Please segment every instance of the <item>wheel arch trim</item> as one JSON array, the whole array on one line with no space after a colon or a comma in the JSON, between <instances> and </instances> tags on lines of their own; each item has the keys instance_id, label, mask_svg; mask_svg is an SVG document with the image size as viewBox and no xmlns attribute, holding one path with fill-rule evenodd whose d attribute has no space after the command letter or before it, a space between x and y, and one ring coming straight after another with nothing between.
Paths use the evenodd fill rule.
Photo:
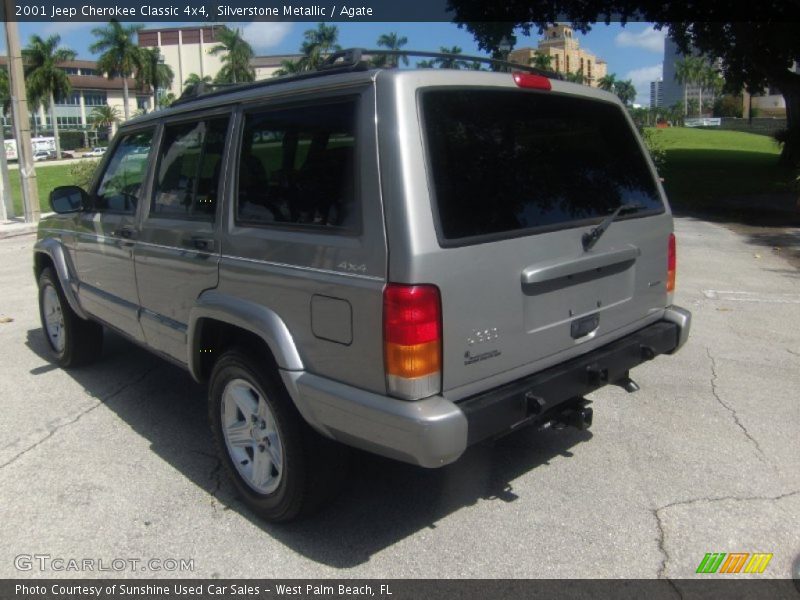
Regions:
<instances>
[{"instance_id":1,"label":"wheel arch trim","mask_svg":"<svg viewBox=\"0 0 800 600\"><path fill-rule=\"evenodd\" d=\"M204 319L225 323L253 333L266 343L280 369L292 371L302 371L304 367L292 335L284 322L277 313L259 304L213 290L209 290L201 295L190 312L187 334L187 364L192 377L199 381L202 379L200 358L201 324Z\"/></svg>"},{"instance_id":2,"label":"wheel arch trim","mask_svg":"<svg viewBox=\"0 0 800 600\"><path fill-rule=\"evenodd\" d=\"M64 249L63 244L58 240L52 238L48 238L37 241L34 246L34 260L36 260L36 255L41 254L48 256L54 267L63 292L72 310L81 318L85 320L89 318L85 311L81 307L76 293L76 289L79 284L77 278L72 275L75 271L68 254Z\"/></svg>"}]
</instances>

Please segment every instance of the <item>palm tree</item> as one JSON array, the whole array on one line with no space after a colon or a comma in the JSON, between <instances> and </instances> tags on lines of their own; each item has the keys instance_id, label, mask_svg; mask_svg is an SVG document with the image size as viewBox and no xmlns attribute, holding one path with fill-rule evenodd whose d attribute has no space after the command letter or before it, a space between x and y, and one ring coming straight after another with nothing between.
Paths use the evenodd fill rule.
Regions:
<instances>
[{"instance_id":1,"label":"palm tree","mask_svg":"<svg viewBox=\"0 0 800 600\"><path fill-rule=\"evenodd\" d=\"M9 112L11 102L10 85L8 74L8 70L5 68L0 68L0 108L3 117Z\"/></svg>"},{"instance_id":2,"label":"palm tree","mask_svg":"<svg viewBox=\"0 0 800 600\"><path fill-rule=\"evenodd\" d=\"M566 81L581 84L585 83L585 77L581 72L577 71L575 72L571 72L564 75Z\"/></svg>"},{"instance_id":3,"label":"palm tree","mask_svg":"<svg viewBox=\"0 0 800 600\"><path fill-rule=\"evenodd\" d=\"M617 81L615 85L614 92L626 106L632 103L636 96L636 90L631 80L627 80L625 81Z\"/></svg>"},{"instance_id":4,"label":"palm tree","mask_svg":"<svg viewBox=\"0 0 800 600\"><path fill-rule=\"evenodd\" d=\"M176 96L171 91L161 96L159 100L159 108L167 108L173 104L177 100Z\"/></svg>"},{"instance_id":5,"label":"palm tree","mask_svg":"<svg viewBox=\"0 0 800 600\"><path fill-rule=\"evenodd\" d=\"M13 205L13 199L6 205L6 200L10 191L10 185L6 158L4 121L0 120L0 154L0 181L2 181L5 198L0 198L0 203L4 204L0 208L0 215L7 219L14 216ZM8 76L8 70L5 68L0 68L0 116L5 117L10 108L11 101L10 84Z\"/></svg>"},{"instance_id":6,"label":"palm tree","mask_svg":"<svg viewBox=\"0 0 800 600\"><path fill-rule=\"evenodd\" d=\"M143 25L122 26L116 19L112 19L106 27L99 27L92 30L92 34L99 39L88 48L93 53L102 53L98 61L98 68L110 77L120 76L123 80L124 112L125 121L129 118L129 99L128 78L137 73L142 66L142 54L134 41L134 36L142 29Z\"/></svg>"},{"instance_id":7,"label":"palm tree","mask_svg":"<svg viewBox=\"0 0 800 600\"><path fill-rule=\"evenodd\" d=\"M700 110L703 111L702 96L702 91L710 91L713 96L717 96L722 90L724 85L724 81L720 75L719 71L711 64L704 62L702 69L701 69L698 82L700 87Z\"/></svg>"},{"instance_id":8,"label":"palm tree","mask_svg":"<svg viewBox=\"0 0 800 600\"><path fill-rule=\"evenodd\" d=\"M113 135L113 130L114 126L120 119L119 110L106 104L94 108L89 119L91 124L95 129L108 128L109 138Z\"/></svg>"},{"instance_id":9,"label":"palm tree","mask_svg":"<svg viewBox=\"0 0 800 600\"><path fill-rule=\"evenodd\" d=\"M616 75L612 73L606 75L598 80L598 87L603 90L613 92L617 84Z\"/></svg>"},{"instance_id":10,"label":"palm tree","mask_svg":"<svg viewBox=\"0 0 800 600\"><path fill-rule=\"evenodd\" d=\"M137 82L141 88L151 87L153 96L153 109L154 111L158 103L157 92L159 88L166 89L170 88L174 79L174 73L171 67L164 63L159 48L141 48L141 67L137 73Z\"/></svg>"},{"instance_id":11,"label":"palm tree","mask_svg":"<svg viewBox=\"0 0 800 600\"><path fill-rule=\"evenodd\" d=\"M406 36L398 37L397 33L393 32L388 34L384 34L379 37L376 45L388 48L390 50L396 51L406 45L408 41ZM403 65L408 65L409 61L407 55L399 55L391 54L387 57L389 60L389 65L395 69L398 65L398 58L402 59Z\"/></svg>"},{"instance_id":12,"label":"palm tree","mask_svg":"<svg viewBox=\"0 0 800 600\"><path fill-rule=\"evenodd\" d=\"M33 105L41 105L49 109L55 140L57 158L61 159L61 149L57 122L55 114L55 98L67 98L71 92L71 84L64 70L56 65L75 59L76 53L71 49L60 47L60 35L52 35L45 40L37 35L32 35L28 45L22 52L25 65L25 76L29 97Z\"/></svg>"},{"instance_id":13,"label":"palm tree","mask_svg":"<svg viewBox=\"0 0 800 600\"><path fill-rule=\"evenodd\" d=\"M688 115L689 104L688 99L688 85L694 84L698 83L701 78L704 67L704 61L698 57L692 56L688 56L675 63L675 78L684 88L684 106L687 111L686 115Z\"/></svg>"},{"instance_id":14,"label":"palm tree","mask_svg":"<svg viewBox=\"0 0 800 600\"><path fill-rule=\"evenodd\" d=\"M190 73L183 83L184 89L185 90L190 87L201 84L204 85L210 85L213 81L211 76L207 75L202 77L195 73Z\"/></svg>"},{"instance_id":15,"label":"palm tree","mask_svg":"<svg viewBox=\"0 0 800 600\"><path fill-rule=\"evenodd\" d=\"M342 49L337 43L338 35L338 28L332 25L328 26L323 23L319 23L316 29L309 29L304 32L304 40L299 48L303 55L297 60L283 60L280 68L274 72L272 76L281 76L316 70L329 53ZM376 56L371 59L371 63L378 68L384 66L386 61L384 56Z\"/></svg>"},{"instance_id":16,"label":"palm tree","mask_svg":"<svg viewBox=\"0 0 800 600\"><path fill-rule=\"evenodd\" d=\"M221 60L223 65L216 77L216 83L239 83L255 81L255 72L250 63L255 54L249 43L242 38L240 30L233 30L225 26L216 30L216 38L219 43L208 50L211 55L223 54Z\"/></svg>"},{"instance_id":17,"label":"palm tree","mask_svg":"<svg viewBox=\"0 0 800 600\"><path fill-rule=\"evenodd\" d=\"M287 75L294 74L309 70L307 57L304 56L296 61L293 61L288 59L281 61L281 67L274 72L273 76L277 77Z\"/></svg>"},{"instance_id":18,"label":"palm tree","mask_svg":"<svg viewBox=\"0 0 800 600\"><path fill-rule=\"evenodd\" d=\"M317 28L304 31L304 40L301 46L301 50L304 56L304 70L315 70L322 62L326 56L332 52L338 51L342 48L337 44L338 38L338 28L334 25L329 26L324 23L318 23Z\"/></svg>"},{"instance_id":19,"label":"palm tree","mask_svg":"<svg viewBox=\"0 0 800 600\"><path fill-rule=\"evenodd\" d=\"M447 58L438 58L433 61L440 66L438 68L447 69L454 69L458 70L467 67L468 63L465 61L452 56ZM444 54L457 55L462 54L462 49L456 45L450 48L444 47L440 47L440 52Z\"/></svg>"},{"instance_id":20,"label":"palm tree","mask_svg":"<svg viewBox=\"0 0 800 600\"><path fill-rule=\"evenodd\" d=\"M540 53L541 52L535 52L533 56L529 59L529 64L534 67L541 70L551 70L552 56Z\"/></svg>"}]
</instances>

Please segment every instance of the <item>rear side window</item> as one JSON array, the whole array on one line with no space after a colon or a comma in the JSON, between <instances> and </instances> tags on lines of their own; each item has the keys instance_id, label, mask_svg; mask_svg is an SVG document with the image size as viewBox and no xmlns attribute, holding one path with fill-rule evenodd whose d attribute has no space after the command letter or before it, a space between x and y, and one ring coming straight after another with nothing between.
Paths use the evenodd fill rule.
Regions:
<instances>
[{"instance_id":1,"label":"rear side window","mask_svg":"<svg viewBox=\"0 0 800 600\"><path fill-rule=\"evenodd\" d=\"M213 219L215 214L225 140L228 124L228 117L166 125L158 159L157 173L150 214L151 217Z\"/></svg>"},{"instance_id":2,"label":"rear side window","mask_svg":"<svg viewBox=\"0 0 800 600\"><path fill-rule=\"evenodd\" d=\"M663 206L651 173L624 115L612 104L579 98L505 90L460 89L428 91L421 96L430 177L433 185L440 237L458 243L521 235L534 230L549 230L570 226L579 221L605 216L622 204L634 203L642 207L632 215L663 211Z\"/></svg>"},{"instance_id":3,"label":"rear side window","mask_svg":"<svg viewBox=\"0 0 800 600\"><path fill-rule=\"evenodd\" d=\"M326 231L353 231L359 228L359 213L356 200L355 154L356 150L356 100L348 100L329 104L309 105L291 109L255 111L246 113L239 157L237 221L255 225L293 226Z\"/></svg>"}]
</instances>

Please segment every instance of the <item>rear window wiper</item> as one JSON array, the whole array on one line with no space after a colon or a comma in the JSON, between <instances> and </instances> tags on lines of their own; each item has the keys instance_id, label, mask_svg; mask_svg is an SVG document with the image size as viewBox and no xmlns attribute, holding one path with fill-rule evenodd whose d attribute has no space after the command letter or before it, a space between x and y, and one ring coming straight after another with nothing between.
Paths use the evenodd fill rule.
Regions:
<instances>
[{"instance_id":1,"label":"rear window wiper","mask_svg":"<svg viewBox=\"0 0 800 600\"><path fill-rule=\"evenodd\" d=\"M592 248L615 219L623 212L638 210L645 207L639 203L629 203L621 205L616 209L597 226L590 231L583 234L582 241L584 251L588 251Z\"/></svg>"}]
</instances>

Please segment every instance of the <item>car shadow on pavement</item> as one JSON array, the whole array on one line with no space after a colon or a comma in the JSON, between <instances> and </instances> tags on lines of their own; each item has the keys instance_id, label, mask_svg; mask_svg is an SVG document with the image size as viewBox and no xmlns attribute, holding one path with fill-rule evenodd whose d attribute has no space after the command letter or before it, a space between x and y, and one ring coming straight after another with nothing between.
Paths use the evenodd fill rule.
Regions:
<instances>
[{"instance_id":1,"label":"car shadow on pavement","mask_svg":"<svg viewBox=\"0 0 800 600\"><path fill-rule=\"evenodd\" d=\"M151 449L177 471L208 493L226 510L236 511L278 541L309 559L336 568L348 568L367 562L373 555L423 529L435 529L438 521L463 508L482 501L495 502L498 510L518 499L513 484L515 479L559 456L571 457L570 448L591 438L591 432L569 429L555 432L524 429L498 440L472 447L455 463L439 469L424 469L353 450L341 493L333 503L317 514L295 523L276 525L263 522L245 506L226 477L212 445L206 414L206 387L194 382L186 372L106 330L103 357L94 365L65 372L150 443ZM27 331L27 345L35 353L48 361L46 343L41 329ZM123 366L129 379L109 388L109 382L119 378Z\"/></svg>"}]
</instances>

